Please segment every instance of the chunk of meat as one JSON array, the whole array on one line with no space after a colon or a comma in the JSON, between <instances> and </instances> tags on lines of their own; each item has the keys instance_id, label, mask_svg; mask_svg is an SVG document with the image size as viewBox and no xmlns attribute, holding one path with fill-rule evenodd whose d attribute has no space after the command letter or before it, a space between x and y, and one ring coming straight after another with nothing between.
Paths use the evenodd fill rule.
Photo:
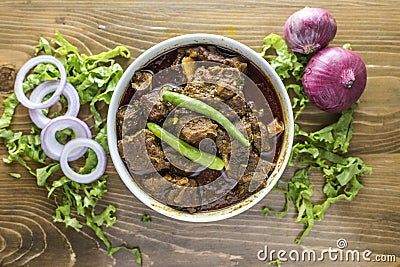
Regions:
<instances>
[{"instance_id":1,"label":"chunk of meat","mask_svg":"<svg viewBox=\"0 0 400 267\"><path fill-rule=\"evenodd\" d=\"M163 177L164 179L173 184L180 186L190 186L189 179L187 177L181 176L172 176L168 174L165 174Z\"/></svg>"},{"instance_id":2,"label":"chunk of meat","mask_svg":"<svg viewBox=\"0 0 400 267\"><path fill-rule=\"evenodd\" d=\"M172 111L164 122L163 126L166 130L175 135L178 136L186 142L193 145L197 146L202 139L206 138L213 138L217 136L216 128L219 126L210 119L190 110L182 108L177 108Z\"/></svg>"},{"instance_id":3,"label":"chunk of meat","mask_svg":"<svg viewBox=\"0 0 400 267\"><path fill-rule=\"evenodd\" d=\"M260 183L267 179L268 177L269 172L274 168L274 164L268 161L263 159L259 159L257 163L256 168L253 169L253 171L245 173L241 179L242 182L245 183L251 182L256 183Z\"/></svg>"},{"instance_id":4,"label":"chunk of meat","mask_svg":"<svg viewBox=\"0 0 400 267\"><path fill-rule=\"evenodd\" d=\"M195 212L201 203L199 191L197 187L197 183L194 179L190 179L186 177L176 177L172 178L170 175L165 177L167 180L170 176L173 180L169 180L174 183L173 188L168 194L167 199L168 204L182 208L186 208L190 212Z\"/></svg>"},{"instance_id":5,"label":"chunk of meat","mask_svg":"<svg viewBox=\"0 0 400 267\"><path fill-rule=\"evenodd\" d=\"M212 122L211 119L203 117L199 117L201 118L196 118L187 122L180 132L180 138L185 141L189 143L197 145L200 141L206 138L213 138L217 136L217 130L218 125Z\"/></svg>"},{"instance_id":6,"label":"chunk of meat","mask_svg":"<svg viewBox=\"0 0 400 267\"><path fill-rule=\"evenodd\" d=\"M232 90L232 89L222 85L218 84L216 88L216 95L217 95L224 100L226 100L234 96L235 94L235 90Z\"/></svg>"},{"instance_id":7,"label":"chunk of meat","mask_svg":"<svg viewBox=\"0 0 400 267\"><path fill-rule=\"evenodd\" d=\"M152 80L152 75L150 72L142 71L136 71L133 76L131 81L131 86L135 91L150 90L151 90Z\"/></svg>"},{"instance_id":8,"label":"chunk of meat","mask_svg":"<svg viewBox=\"0 0 400 267\"><path fill-rule=\"evenodd\" d=\"M221 176L221 171L209 169L207 168L197 174L194 178L198 183L200 185L205 185L210 183L214 181Z\"/></svg>"},{"instance_id":9,"label":"chunk of meat","mask_svg":"<svg viewBox=\"0 0 400 267\"><path fill-rule=\"evenodd\" d=\"M245 168L244 176L248 175L250 173L254 172L255 168L256 169L260 159L259 155L253 151L250 151L250 152L246 169Z\"/></svg>"},{"instance_id":10,"label":"chunk of meat","mask_svg":"<svg viewBox=\"0 0 400 267\"><path fill-rule=\"evenodd\" d=\"M193 78L190 82L197 83L204 83L218 85L217 95L224 99L228 99L243 89L244 80L242 75L240 71L236 68L227 67L219 66L208 66L210 67L200 66L194 73Z\"/></svg>"},{"instance_id":11,"label":"chunk of meat","mask_svg":"<svg viewBox=\"0 0 400 267\"><path fill-rule=\"evenodd\" d=\"M172 206L177 206L181 208L185 208L189 211L195 212L197 209L195 207L200 205L200 200L197 187L197 182L193 179L185 177L179 176L173 176L166 174L162 177L159 176L155 177L151 177L143 179L142 183L145 188L150 191L153 196L157 198L164 199Z\"/></svg>"},{"instance_id":12,"label":"chunk of meat","mask_svg":"<svg viewBox=\"0 0 400 267\"><path fill-rule=\"evenodd\" d=\"M267 129L269 134L269 137L271 137L275 136L284 131L284 125L281 121L280 123L276 117L272 122L267 125Z\"/></svg>"},{"instance_id":13,"label":"chunk of meat","mask_svg":"<svg viewBox=\"0 0 400 267\"><path fill-rule=\"evenodd\" d=\"M267 132L266 128L264 124L258 121L258 119L252 112L241 118L241 121L245 128L248 135L249 140L251 141L254 148L258 153L261 153L263 146L265 146L266 139L265 134L267 134Z\"/></svg>"},{"instance_id":14,"label":"chunk of meat","mask_svg":"<svg viewBox=\"0 0 400 267\"><path fill-rule=\"evenodd\" d=\"M202 166L186 158L177 151L175 150L171 147L165 144L164 149L164 153L166 158L170 163L171 171L175 174L179 176L186 176L190 173L195 171L202 167Z\"/></svg>"},{"instance_id":15,"label":"chunk of meat","mask_svg":"<svg viewBox=\"0 0 400 267\"><path fill-rule=\"evenodd\" d=\"M182 60L182 67L183 71L186 76L188 81L190 81L192 78L195 72L196 68L196 64L194 59L190 57L184 57Z\"/></svg>"},{"instance_id":16,"label":"chunk of meat","mask_svg":"<svg viewBox=\"0 0 400 267\"><path fill-rule=\"evenodd\" d=\"M181 93L190 97L195 98L212 98L216 97L217 85L213 84L197 83L189 82L182 91Z\"/></svg>"},{"instance_id":17,"label":"chunk of meat","mask_svg":"<svg viewBox=\"0 0 400 267\"><path fill-rule=\"evenodd\" d=\"M151 172L152 169L159 171L166 169L169 169L170 165L166 159L160 143L159 139L155 137L151 131L145 129L140 131L134 135L130 136L124 136L119 145L123 149L120 149L121 157L123 157L128 164L131 171L135 173L142 173Z\"/></svg>"},{"instance_id":18,"label":"chunk of meat","mask_svg":"<svg viewBox=\"0 0 400 267\"><path fill-rule=\"evenodd\" d=\"M240 180L243 183L251 183L250 187L247 188L251 191L248 192L254 191L262 185L265 185L266 180L270 171L274 168L274 164L270 162L259 157L258 153L251 151L247 166L245 171L243 175Z\"/></svg>"},{"instance_id":19,"label":"chunk of meat","mask_svg":"<svg viewBox=\"0 0 400 267\"><path fill-rule=\"evenodd\" d=\"M247 121L245 117L241 117L240 120L235 123L235 125L240 131L240 132L244 135L245 139L246 137L251 144L253 141L253 134L251 124Z\"/></svg>"},{"instance_id":20,"label":"chunk of meat","mask_svg":"<svg viewBox=\"0 0 400 267\"><path fill-rule=\"evenodd\" d=\"M146 189L153 193L162 193L168 190L172 189L172 184L162 177L151 177L143 180L143 184Z\"/></svg>"},{"instance_id":21,"label":"chunk of meat","mask_svg":"<svg viewBox=\"0 0 400 267\"><path fill-rule=\"evenodd\" d=\"M142 96L140 99L140 104L143 114L149 114L147 119L150 121L155 122L160 122L166 118L170 112L174 107L174 106L169 103L165 102L161 100L161 92L159 91L154 91Z\"/></svg>"},{"instance_id":22,"label":"chunk of meat","mask_svg":"<svg viewBox=\"0 0 400 267\"><path fill-rule=\"evenodd\" d=\"M163 124L163 127L168 131L172 133L177 135L177 134L184 125L189 121L197 116L197 113L195 113L187 109L181 108L177 108L172 111L171 112L165 120Z\"/></svg>"},{"instance_id":23,"label":"chunk of meat","mask_svg":"<svg viewBox=\"0 0 400 267\"><path fill-rule=\"evenodd\" d=\"M229 136L227 132L222 127L218 127L217 130L216 145L221 157L225 164L225 166L228 166L229 160L229 156L231 152L232 147L231 146L231 141Z\"/></svg>"},{"instance_id":24,"label":"chunk of meat","mask_svg":"<svg viewBox=\"0 0 400 267\"><path fill-rule=\"evenodd\" d=\"M143 127L145 121L142 117L141 109L138 108L139 106L138 102L134 101L132 104L123 106L122 107L118 109L116 117L117 117L117 127L119 127L121 135L132 135L145 127Z\"/></svg>"},{"instance_id":25,"label":"chunk of meat","mask_svg":"<svg viewBox=\"0 0 400 267\"><path fill-rule=\"evenodd\" d=\"M215 46L207 46L207 48L203 46L199 46L197 47L192 47L185 50L185 56L187 56L195 59L201 61L211 61L237 68L241 71L243 71L247 66L247 64L241 61L239 57L226 57L220 54ZM178 59L179 57L179 51L178 53Z\"/></svg>"},{"instance_id":26,"label":"chunk of meat","mask_svg":"<svg viewBox=\"0 0 400 267\"><path fill-rule=\"evenodd\" d=\"M266 127L264 123L260 122L258 122L258 124L260 131L260 135L255 139L255 147L258 151L260 153L263 151L269 151L271 148L269 140L267 127ZM256 144L260 144L260 147L257 145Z\"/></svg>"},{"instance_id":27,"label":"chunk of meat","mask_svg":"<svg viewBox=\"0 0 400 267\"><path fill-rule=\"evenodd\" d=\"M235 111L237 115L242 116L243 116L252 112L249 106L246 102L244 98L238 95L236 95L226 101L226 104L230 107Z\"/></svg>"},{"instance_id":28,"label":"chunk of meat","mask_svg":"<svg viewBox=\"0 0 400 267\"><path fill-rule=\"evenodd\" d=\"M170 165L168 161L166 159L159 139L150 131L146 129L145 130L145 142L147 153L147 155L155 167L157 171L160 171L164 169L168 169Z\"/></svg>"}]
</instances>

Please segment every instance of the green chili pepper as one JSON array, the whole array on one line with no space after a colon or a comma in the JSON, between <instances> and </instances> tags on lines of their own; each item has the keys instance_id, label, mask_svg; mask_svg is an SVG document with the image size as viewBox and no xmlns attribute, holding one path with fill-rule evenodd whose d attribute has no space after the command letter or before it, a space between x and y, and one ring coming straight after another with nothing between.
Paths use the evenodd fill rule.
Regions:
<instances>
[{"instance_id":1,"label":"green chili pepper","mask_svg":"<svg viewBox=\"0 0 400 267\"><path fill-rule=\"evenodd\" d=\"M155 136L159 138L187 158L203 166L216 170L221 170L224 168L224 164L223 160L216 156L202 151L188 144L182 140L167 131L158 125L154 123L148 122L147 126L150 131L154 133Z\"/></svg>"},{"instance_id":2,"label":"green chili pepper","mask_svg":"<svg viewBox=\"0 0 400 267\"><path fill-rule=\"evenodd\" d=\"M219 123L229 133L246 146L250 146L250 142L245 138L238 128L233 125L224 115L217 110L205 103L199 100L189 97L185 95L165 90L163 90L162 95L162 99L174 105L182 107L196 112L205 115Z\"/></svg>"}]
</instances>

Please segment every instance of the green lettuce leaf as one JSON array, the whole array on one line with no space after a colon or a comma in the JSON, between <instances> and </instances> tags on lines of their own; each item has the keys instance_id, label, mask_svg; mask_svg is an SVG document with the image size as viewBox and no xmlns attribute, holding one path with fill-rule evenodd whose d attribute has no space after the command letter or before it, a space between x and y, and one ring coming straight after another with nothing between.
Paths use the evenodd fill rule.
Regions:
<instances>
[{"instance_id":1,"label":"green lettuce leaf","mask_svg":"<svg viewBox=\"0 0 400 267\"><path fill-rule=\"evenodd\" d=\"M291 52L284 39L280 36L276 34L272 33L264 38L263 43L261 55L262 56L267 59L272 68L274 68L278 75L283 79L287 79L293 77L298 81L300 81L304 72L305 64L308 60L306 56L299 54ZM276 55L271 55L267 53L272 47L275 51Z\"/></svg>"},{"instance_id":2,"label":"green lettuce leaf","mask_svg":"<svg viewBox=\"0 0 400 267\"><path fill-rule=\"evenodd\" d=\"M347 153L350 142L352 137L353 129L353 114L358 104L357 102L350 108L341 112L341 115L338 120L334 123L325 127L318 131L310 133L308 136L310 142L316 146L323 147L328 150L334 152L338 151L343 153Z\"/></svg>"}]
</instances>

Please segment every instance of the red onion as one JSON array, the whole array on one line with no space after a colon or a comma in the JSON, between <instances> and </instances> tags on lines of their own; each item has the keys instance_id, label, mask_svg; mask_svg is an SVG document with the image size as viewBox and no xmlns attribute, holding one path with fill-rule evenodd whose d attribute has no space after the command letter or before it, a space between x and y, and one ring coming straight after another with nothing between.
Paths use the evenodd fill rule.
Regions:
<instances>
[{"instance_id":1,"label":"red onion","mask_svg":"<svg viewBox=\"0 0 400 267\"><path fill-rule=\"evenodd\" d=\"M305 91L309 99L314 102L319 109L330 112L339 112L350 107L358 100L365 88L367 79L366 67L364 62L355 52L339 47L330 47L322 50L313 56L307 65L303 76L302 81Z\"/></svg>"},{"instance_id":2,"label":"red onion","mask_svg":"<svg viewBox=\"0 0 400 267\"><path fill-rule=\"evenodd\" d=\"M310 54L319 50L328 45L330 41L332 41L336 34L337 28L336 22L333 16L327 11L321 8L304 8L304 9L297 11L288 18L284 26L284 38L289 47L295 52L306 54Z\"/></svg>"},{"instance_id":3,"label":"red onion","mask_svg":"<svg viewBox=\"0 0 400 267\"><path fill-rule=\"evenodd\" d=\"M64 116L70 116L75 117L79 114L80 103L79 96L76 90L73 85L67 82L64 87L62 93L65 96L68 103L68 108ZM42 99L48 94L54 92L58 87L61 81L57 80L58 81L48 81L44 82L38 86L34 89L30 96L30 101L37 103L41 103ZM52 120L48 118L43 114L42 109L29 109L29 114L32 121L37 127L42 128L48 123Z\"/></svg>"},{"instance_id":4,"label":"red onion","mask_svg":"<svg viewBox=\"0 0 400 267\"><path fill-rule=\"evenodd\" d=\"M32 109L42 109L47 108L53 105L58 101L66 82L66 71L62 63L58 60L52 56L45 55L41 56L38 56L29 60L22 66L17 75L15 81L14 87L14 91L18 100L26 107ZM26 96L23 89L23 83L26 75L32 68L41 63L50 63L55 65L59 69L60 75L60 80L59 84L57 88L53 94L49 99L42 103L37 103L29 100Z\"/></svg>"},{"instance_id":5,"label":"red onion","mask_svg":"<svg viewBox=\"0 0 400 267\"><path fill-rule=\"evenodd\" d=\"M68 142L65 146L61 155L60 160L60 165L63 172L65 176L74 181L80 183L90 183L96 180L101 177L104 173L106 168L106 154L103 148L95 141L91 139L85 138L77 138ZM70 154L82 147L86 149L90 148L96 153L97 157L97 164L95 168L91 173L87 174L79 174L72 170L68 163L70 160Z\"/></svg>"},{"instance_id":6,"label":"red onion","mask_svg":"<svg viewBox=\"0 0 400 267\"><path fill-rule=\"evenodd\" d=\"M59 161L62 152L64 148L64 145L60 144L57 140L55 135L57 131L63 130L69 128L73 130L76 138L91 138L91 133L89 127L82 121L74 117L68 116L61 116L53 119L48 123L46 125L43 129L40 136L41 145L44 152L47 156L55 160ZM84 149L76 149L69 155L68 160L75 160L83 156L87 149L83 148Z\"/></svg>"}]
</instances>

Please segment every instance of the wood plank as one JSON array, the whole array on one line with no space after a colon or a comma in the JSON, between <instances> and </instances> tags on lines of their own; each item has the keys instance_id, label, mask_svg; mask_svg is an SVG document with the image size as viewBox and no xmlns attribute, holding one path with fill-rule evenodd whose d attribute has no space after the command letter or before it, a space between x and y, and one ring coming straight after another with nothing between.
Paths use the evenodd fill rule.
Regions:
<instances>
[{"instance_id":1,"label":"wood plank","mask_svg":"<svg viewBox=\"0 0 400 267\"><path fill-rule=\"evenodd\" d=\"M220 34L231 37L259 51L262 44L262 38L271 32L282 34L284 22L291 13L305 6L319 6L328 9L338 21L338 33L332 45L341 45L348 41L366 62L368 74L367 87L355 114L354 135L350 148L350 155L359 155L373 170L373 174L361 178L365 187L354 202L339 201L329 209L323 221L319 221L300 247L292 241L303 229L296 221L293 207L285 218L279 219L273 216L264 217L262 211L263 204L280 209L285 201L276 191L248 211L231 219L213 223L187 223L173 220L152 211L134 197L120 180L110 160L107 169L108 177L108 192L100 203L101 208L110 203L116 205L118 221L113 227L104 229L114 245L125 244L141 247L145 266L266 266L257 257L257 252L267 246L271 249L299 250L335 248L338 238L346 238L349 249L370 250L375 254L397 254L397 263L386 263L381 266L398 266L400 254L400 187L399 168L400 156L400 109L398 103L400 99L400 13L399 2L394 0L382 1L303 1L299 0L281 1L200 1L195 4L191 1L46 1L42 0L14 1L5 0L0 2L0 66L7 66L16 71L32 56L39 37L54 38L56 29L87 54L94 54L119 45L126 45L132 52L131 60L119 60L124 68L144 51L158 42L177 35L200 32ZM0 163L0 266L134 266L134 256L122 250L111 257L106 256L105 248L88 228L78 232L52 221L55 207L53 200L48 198L46 189L37 187L35 179L20 166ZM299 120L305 129L318 129L334 120L337 115L322 113L311 105ZM31 124L25 108L19 106L13 127L17 130L30 131ZM315 201L320 200L323 181L317 172L312 177L316 192ZM11 92L4 80L0 80L0 98L2 102ZM152 223L140 222L143 212L152 215ZM284 266L310 266L308 262L287 262ZM9 176L10 171L24 174L19 180ZM335 262L326 259L320 266L334 266ZM4 145L0 140L0 157L6 156ZM294 170L288 169L282 179L289 179ZM359 262L360 266L377 266L374 262ZM340 266L356 266L354 262L340 262ZM90 120L85 112L81 117Z\"/></svg>"}]
</instances>

